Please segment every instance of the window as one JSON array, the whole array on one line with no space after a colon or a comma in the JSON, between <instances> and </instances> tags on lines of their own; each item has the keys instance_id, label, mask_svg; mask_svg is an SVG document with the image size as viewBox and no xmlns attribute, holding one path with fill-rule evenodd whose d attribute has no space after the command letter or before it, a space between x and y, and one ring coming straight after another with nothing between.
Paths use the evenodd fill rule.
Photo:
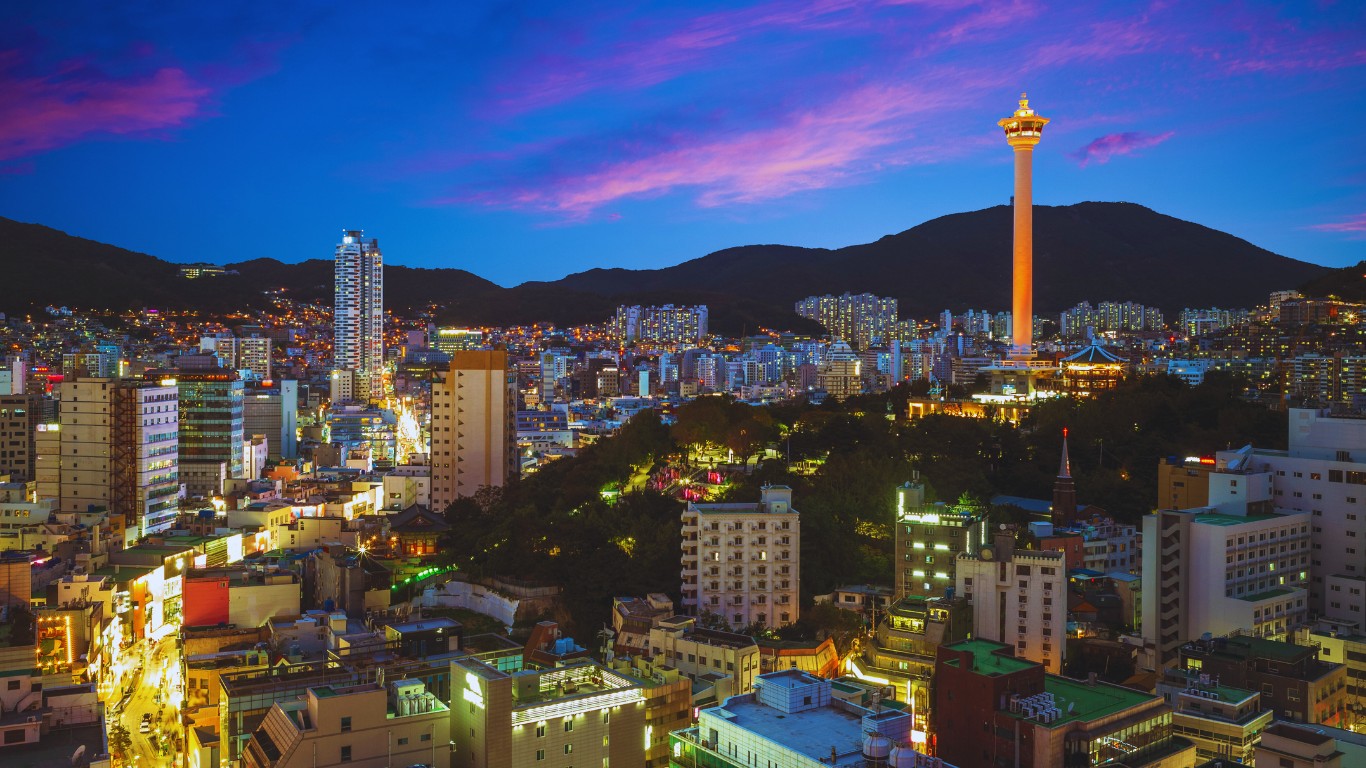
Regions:
<instances>
[{"instance_id":1,"label":"window","mask_svg":"<svg viewBox=\"0 0 1366 768\"><path fill-rule=\"evenodd\" d=\"M352 759L352 747L348 745L346 746L342 746L340 750L340 762L350 762Z\"/></svg>"},{"instance_id":2,"label":"window","mask_svg":"<svg viewBox=\"0 0 1366 768\"><path fill-rule=\"evenodd\" d=\"M565 732L571 732L573 729L573 720L571 715L571 718L565 720L563 728Z\"/></svg>"},{"instance_id":3,"label":"window","mask_svg":"<svg viewBox=\"0 0 1366 768\"><path fill-rule=\"evenodd\" d=\"M544 760L545 756L545 750L541 749L536 750L536 755L535 759L538 761Z\"/></svg>"},{"instance_id":4,"label":"window","mask_svg":"<svg viewBox=\"0 0 1366 768\"><path fill-rule=\"evenodd\" d=\"M431 741L432 736L431 733L425 733L420 735L419 740L423 742Z\"/></svg>"},{"instance_id":5,"label":"window","mask_svg":"<svg viewBox=\"0 0 1366 768\"><path fill-rule=\"evenodd\" d=\"M536 732L536 738L544 738L546 731L545 725L537 725Z\"/></svg>"},{"instance_id":6,"label":"window","mask_svg":"<svg viewBox=\"0 0 1366 768\"><path fill-rule=\"evenodd\" d=\"M341 718L340 728L341 732L350 732L352 728L352 719L349 715Z\"/></svg>"},{"instance_id":7,"label":"window","mask_svg":"<svg viewBox=\"0 0 1366 768\"><path fill-rule=\"evenodd\" d=\"M572 753L573 747L573 743L568 743L570 744L565 744L564 749L564 754L568 755Z\"/></svg>"}]
</instances>

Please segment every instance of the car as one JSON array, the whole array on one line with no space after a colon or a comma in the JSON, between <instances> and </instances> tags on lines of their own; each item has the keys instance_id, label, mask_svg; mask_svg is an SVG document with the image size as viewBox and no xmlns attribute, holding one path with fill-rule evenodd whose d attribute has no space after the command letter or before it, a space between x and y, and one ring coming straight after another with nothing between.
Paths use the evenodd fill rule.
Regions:
<instances>
[{"instance_id":1,"label":"car","mask_svg":"<svg viewBox=\"0 0 1366 768\"><path fill-rule=\"evenodd\" d=\"M145 713L142 718L139 730L140 734L147 734L151 732L152 718L151 713Z\"/></svg>"}]
</instances>

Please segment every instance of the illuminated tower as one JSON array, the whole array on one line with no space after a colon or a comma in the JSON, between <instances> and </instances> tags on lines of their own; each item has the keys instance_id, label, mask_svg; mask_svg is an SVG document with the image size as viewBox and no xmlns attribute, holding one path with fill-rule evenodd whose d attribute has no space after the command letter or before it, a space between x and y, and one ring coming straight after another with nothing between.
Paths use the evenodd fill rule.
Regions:
<instances>
[{"instance_id":1,"label":"illuminated tower","mask_svg":"<svg viewBox=\"0 0 1366 768\"><path fill-rule=\"evenodd\" d=\"M335 367L332 397L334 401L355 400L363 402L380 399L383 395L383 265L381 253L376 238L365 238L360 230L348 230L335 250L334 272L335 288L334 319L334 347Z\"/></svg>"},{"instance_id":2,"label":"illuminated tower","mask_svg":"<svg viewBox=\"0 0 1366 768\"><path fill-rule=\"evenodd\" d=\"M1013 356L1027 358L1032 356L1033 313L1032 309L1032 159L1034 146L1040 141L1043 127L1050 121L1038 115L1030 108L1026 95L1022 93L1018 108L1013 115L997 122L1003 129L1015 156L1014 172L1013 287L1012 318Z\"/></svg>"}]
</instances>

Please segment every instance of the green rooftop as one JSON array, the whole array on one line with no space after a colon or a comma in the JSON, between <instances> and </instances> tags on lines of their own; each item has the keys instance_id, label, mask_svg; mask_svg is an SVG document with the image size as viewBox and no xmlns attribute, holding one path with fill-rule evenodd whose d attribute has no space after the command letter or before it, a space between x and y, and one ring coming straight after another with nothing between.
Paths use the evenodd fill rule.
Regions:
<instances>
[{"instance_id":1,"label":"green rooftop","mask_svg":"<svg viewBox=\"0 0 1366 768\"><path fill-rule=\"evenodd\" d=\"M1261 592L1240 597L1238 599L1250 602L1255 602L1280 597L1291 594L1294 590L1286 588L1277 587Z\"/></svg>"},{"instance_id":2,"label":"green rooftop","mask_svg":"<svg viewBox=\"0 0 1366 768\"><path fill-rule=\"evenodd\" d=\"M988 676L1004 675L1039 665L1035 663L995 652L1009 647L1004 645L990 641L979 639L972 639L946 646L949 651L969 651L974 655L973 671ZM944 662L957 667L957 660L949 660Z\"/></svg>"},{"instance_id":3,"label":"green rooftop","mask_svg":"<svg viewBox=\"0 0 1366 768\"><path fill-rule=\"evenodd\" d=\"M1267 514L1249 514L1244 516L1210 512L1212 513L1199 513L1194 516L1193 522L1211 525L1226 526L1242 525L1246 523L1263 521L1278 518L1284 516L1275 513Z\"/></svg>"},{"instance_id":4,"label":"green rooftop","mask_svg":"<svg viewBox=\"0 0 1366 768\"><path fill-rule=\"evenodd\" d=\"M1106 683L1090 684L1086 682L1050 674L1045 676L1045 691L1054 695L1056 705L1063 715L1054 722L1040 725L1051 729L1061 727L1073 722L1088 722L1111 716L1132 708L1141 706L1159 699L1156 695Z\"/></svg>"}]
</instances>

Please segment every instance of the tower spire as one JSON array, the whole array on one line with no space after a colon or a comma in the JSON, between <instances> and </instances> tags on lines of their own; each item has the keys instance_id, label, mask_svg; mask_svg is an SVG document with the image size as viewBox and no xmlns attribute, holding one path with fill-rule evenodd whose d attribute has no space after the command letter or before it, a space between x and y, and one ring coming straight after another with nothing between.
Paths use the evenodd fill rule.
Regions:
<instances>
[{"instance_id":1,"label":"tower spire","mask_svg":"<svg viewBox=\"0 0 1366 768\"><path fill-rule=\"evenodd\" d=\"M1070 461L1067 444L1068 430L1064 427L1063 434L1063 442L1059 473L1055 481L1053 492L1053 502L1051 510L1052 523L1056 526L1061 527L1069 525L1077 518L1078 508L1076 497L1075 483L1070 473Z\"/></svg>"},{"instance_id":2,"label":"tower spire","mask_svg":"<svg viewBox=\"0 0 1366 768\"><path fill-rule=\"evenodd\" d=\"M1068 437L1068 428L1064 427L1063 432L1063 437L1061 457L1061 463L1058 478L1070 478L1070 462L1067 439Z\"/></svg>"}]
</instances>

